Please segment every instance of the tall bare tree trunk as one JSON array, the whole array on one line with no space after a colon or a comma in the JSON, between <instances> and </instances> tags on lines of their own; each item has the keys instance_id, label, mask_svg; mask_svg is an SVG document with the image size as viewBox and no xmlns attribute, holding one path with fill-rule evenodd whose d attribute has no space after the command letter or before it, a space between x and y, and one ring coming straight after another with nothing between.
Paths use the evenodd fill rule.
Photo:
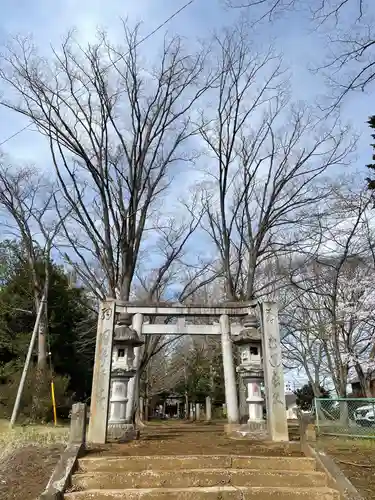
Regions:
<instances>
[{"instance_id":1,"label":"tall bare tree trunk","mask_svg":"<svg viewBox=\"0 0 375 500\"><path fill-rule=\"evenodd\" d=\"M368 377L367 378L365 374L360 363L356 362L355 364L355 368L361 388L361 390L363 397L371 398L372 394L370 385L370 381Z\"/></svg>"},{"instance_id":2,"label":"tall bare tree trunk","mask_svg":"<svg viewBox=\"0 0 375 500\"><path fill-rule=\"evenodd\" d=\"M149 394L149 364L146 368L145 388L145 402L144 400L145 408L144 412L145 416L145 421L149 421L149 411L150 407Z\"/></svg>"},{"instance_id":3,"label":"tall bare tree trunk","mask_svg":"<svg viewBox=\"0 0 375 500\"><path fill-rule=\"evenodd\" d=\"M37 365L35 373L34 391L32 401L32 410L31 415L32 421L36 422L44 419L46 412L46 408L47 402L50 396L50 391L48 371L47 360L47 335L48 323L47 302L45 302L44 308L38 330L38 352ZM38 300L34 302L39 306L40 302L38 298Z\"/></svg>"},{"instance_id":4,"label":"tall bare tree trunk","mask_svg":"<svg viewBox=\"0 0 375 500\"><path fill-rule=\"evenodd\" d=\"M44 311L38 330L38 356L37 365L39 370L47 370L47 328L48 328L46 320L46 315Z\"/></svg>"}]
</instances>

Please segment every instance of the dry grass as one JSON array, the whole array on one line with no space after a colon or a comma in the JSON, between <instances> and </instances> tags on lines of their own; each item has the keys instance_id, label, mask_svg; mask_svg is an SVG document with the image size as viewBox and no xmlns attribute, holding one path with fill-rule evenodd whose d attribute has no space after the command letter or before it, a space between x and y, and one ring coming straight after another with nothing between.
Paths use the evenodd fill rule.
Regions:
<instances>
[{"instance_id":1,"label":"dry grass","mask_svg":"<svg viewBox=\"0 0 375 500\"><path fill-rule=\"evenodd\" d=\"M317 440L316 446L319 448L324 449L328 447L332 449L343 450L351 450L361 452L375 452L375 438L360 438L340 437L320 436Z\"/></svg>"},{"instance_id":2,"label":"dry grass","mask_svg":"<svg viewBox=\"0 0 375 500\"><path fill-rule=\"evenodd\" d=\"M0 420L0 500L20 500L38 497L45 487L49 477L68 439L69 427L41 425L16 426L10 429L8 420Z\"/></svg>"},{"instance_id":3,"label":"dry grass","mask_svg":"<svg viewBox=\"0 0 375 500\"><path fill-rule=\"evenodd\" d=\"M375 439L335 438L331 437L321 436L316 443L317 447L330 455L337 463L340 468L352 483L367 500L375 500Z\"/></svg>"},{"instance_id":4,"label":"dry grass","mask_svg":"<svg viewBox=\"0 0 375 500\"><path fill-rule=\"evenodd\" d=\"M0 420L0 462L2 465L16 452L21 448L29 446L41 446L64 445L67 443L69 430L68 427L60 426L40 425L16 426L10 429L8 420Z\"/></svg>"}]
</instances>

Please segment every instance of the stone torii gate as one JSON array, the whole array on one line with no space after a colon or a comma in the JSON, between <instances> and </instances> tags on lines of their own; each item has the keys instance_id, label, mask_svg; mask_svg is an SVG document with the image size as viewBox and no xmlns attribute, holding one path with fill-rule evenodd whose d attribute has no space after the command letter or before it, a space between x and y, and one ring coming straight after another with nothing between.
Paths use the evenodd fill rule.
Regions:
<instances>
[{"instance_id":1,"label":"stone torii gate","mask_svg":"<svg viewBox=\"0 0 375 500\"><path fill-rule=\"evenodd\" d=\"M235 369L232 350L232 341L240 346L241 362L237 369L248 388L249 420L247 427L250 431L262 434L267 431L267 438L273 441L288 441L288 435L277 304L270 302L228 303L210 306L171 304L158 304L140 305L113 299L108 299L100 304L95 356L88 437L90 443L103 444L109 439L121 440L133 426L131 420L135 394L135 374L139 363L140 351L142 343L140 335L220 335L221 339L228 424L235 426L239 424L239 411L237 394ZM177 317L177 324L145 324L143 317ZM264 377L267 415L267 430L262 413L263 401L260 391L260 383ZM212 324L186 324L185 319L204 317L219 320Z\"/></svg>"}]
</instances>

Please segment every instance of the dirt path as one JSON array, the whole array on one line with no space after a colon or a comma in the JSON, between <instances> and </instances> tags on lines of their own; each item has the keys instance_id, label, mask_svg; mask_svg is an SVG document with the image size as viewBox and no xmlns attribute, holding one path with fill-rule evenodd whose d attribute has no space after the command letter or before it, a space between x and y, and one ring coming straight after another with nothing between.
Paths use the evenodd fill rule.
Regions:
<instances>
[{"instance_id":1,"label":"dirt path","mask_svg":"<svg viewBox=\"0 0 375 500\"><path fill-rule=\"evenodd\" d=\"M344 473L365 498L369 500L375 500L375 440L369 439L339 439L323 437L316 442L318 447L326 452L335 460L337 464Z\"/></svg>"},{"instance_id":2,"label":"dirt path","mask_svg":"<svg viewBox=\"0 0 375 500\"><path fill-rule=\"evenodd\" d=\"M113 444L90 450L89 455L105 454L123 456L166 455L201 455L228 454L282 456L301 456L298 445L263 443L254 443L247 441L228 439L224 432L224 423L214 423L209 425L202 423L189 423L178 421L170 421L163 423L149 423L141 432L141 440L125 444Z\"/></svg>"},{"instance_id":3,"label":"dirt path","mask_svg":"<svg viewBox=\"0 0 375 500\"><path fill-rule=\"evenodd\" d=\"M276 456L301 456L298 443L281 445L282 444L263 443L229 439L225 436L223 423L215 423L208 425L201 423L187 423L183 421L169 421L160 423L148 423L146 428L141 431L141 440L125 444L113 444L90 450L89 455L143 456L148 455L211 455L218 454ZM319 438L316 446L325 451L330 455L367 500L375 500L375 440L364 440ZM290 439L299 440L298 429L294 427L290 429Z\"/></svg>"},{"instance_id":4,"label":"dirt path","mask_svg":"<svg viewBox=\"0 0 375 500\"><path fill-rule=\"evenodd\" d=\"M0 500L32 500L38 497L43 491L56 464L63 449L63 446L35 446L31 445L15 450L0 466Z\"/></svg>"},{"instance_id":5,"label":"dirt path","mask_svg":"<svg viewBox=\"0 0 375 500\"><path fill-rule=\"evenodd\" d=\"M69 429L63 426L56 427L47 425L23 426L16 426L10 430L8 420L0 420L0 500L34 500L43 491L67 441Z\"/></svg>"}]
</instances>

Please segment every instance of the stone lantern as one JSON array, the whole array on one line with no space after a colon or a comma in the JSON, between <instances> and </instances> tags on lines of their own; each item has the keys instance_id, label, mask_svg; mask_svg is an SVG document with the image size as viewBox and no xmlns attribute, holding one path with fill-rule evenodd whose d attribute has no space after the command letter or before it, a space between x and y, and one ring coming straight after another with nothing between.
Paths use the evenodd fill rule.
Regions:
<instances>
[{"instance_id":1,"label":"stone lantern","mask_svg":"<svg viewBox=\"0 0 375 500\"><path fill-rule=\"evenodd\" d=\"M110 397L108 415L108 439L120 439L124 438L129 430L133 430L133 426L132 422L127 422L126 417L126 407L128 400L128 388L129 380L136 374L135 357L134 348L145 344L139 337L137 332L131 326L131 319L129 315L125 314L120 314L114 329L110 390Z\"/></svg>"},{"instance_id":2,"label":"stone lantern","mask_svg":"<svg viewBox=\"0 0 375 500\"><path fill-rule=\"evenodd\" d=\"M243 330L234 338L233 343L239 347L240 357L240 364L237 368L237 370L247 388L247 396L246 400L249 410L249 418L248 422L251 431L266 431L265 422L263 418L263 403L264 401L262 396L261 387L264 377L262 357L262 349L261 334L259 328L259 323L255 313L250 313L243 321Z\"/></svg>"}]
</instances>

